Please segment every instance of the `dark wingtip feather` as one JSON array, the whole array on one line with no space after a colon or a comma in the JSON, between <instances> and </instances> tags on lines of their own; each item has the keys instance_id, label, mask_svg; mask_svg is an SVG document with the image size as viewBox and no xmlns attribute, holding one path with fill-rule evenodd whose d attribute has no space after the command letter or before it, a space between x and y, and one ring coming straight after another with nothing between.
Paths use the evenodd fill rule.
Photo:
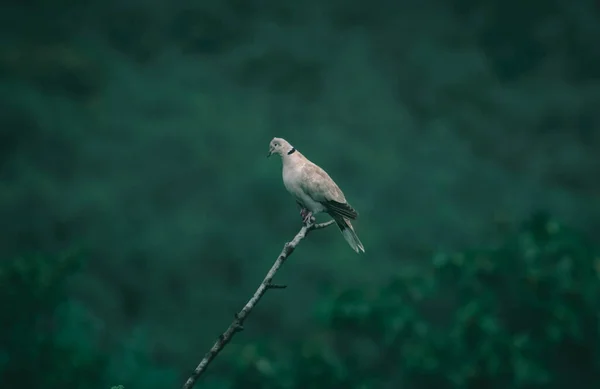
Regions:
<instances>
[{"instance_id":1,"label":"dark wingtip feather","mask_svg":"<svg viewBox=\"0 0 600 389\"><path fill-rule=\"evenodd\" d=\"M357 211L350 206L349 204L345 203L341 203L336 201L330 200L324 204L329 212L352 219L357 219L358 215Z\"/></svg>"}]
</instances>

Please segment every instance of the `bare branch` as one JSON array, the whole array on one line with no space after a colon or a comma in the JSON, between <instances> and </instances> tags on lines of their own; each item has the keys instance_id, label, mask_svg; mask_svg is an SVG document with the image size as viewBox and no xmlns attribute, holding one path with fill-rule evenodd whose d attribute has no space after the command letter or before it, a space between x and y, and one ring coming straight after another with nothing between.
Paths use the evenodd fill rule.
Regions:
<instances>
[{"instance_id":1,"label":"bare branch","mask_svg":"<svg viewBox=\"0 0 600 389\"><path fill-rule=\"evenodd\" d=\"M182 389L191 389L195 384L198 379L206 370L208 366L220 352L231 340L236 333L243 330L243 323L253 309L268 289L281 289L286 288L286 285L275 284L271 282L276 273L285 261L292 253L300 242L307 236L310 231L327 227L335 222L333 220L323 223L316 224L313 217L308 223L304 225L296 235L291 242L287 242L271 268L252 297L241 310L234 315L234 319L232 323L226 331L220 335L212 347L198 365L192 374L183 385Z\"/></svg>"},{"instance_id":2,"label":"bare branch","mask_svg":"<svg viewBox=\"0 0 600 389\"><path fill-rule=\"evenodd\" d=\"M269 289L283 289L287 288L287 285L277 284L268 284L267 287Z\"/></svg>"},{"instance_id":3,"label":"bare branch","mask_svg":"<svg viewBox=\"0 0 600 389\"><path fill-rule=\"evenodd\" d=\"M329 220L329 221L322 223L314 224L312 228L313 229L320 229L325 228L331 225L336 221L333 220Z\"/></svg>"}]
</instances>

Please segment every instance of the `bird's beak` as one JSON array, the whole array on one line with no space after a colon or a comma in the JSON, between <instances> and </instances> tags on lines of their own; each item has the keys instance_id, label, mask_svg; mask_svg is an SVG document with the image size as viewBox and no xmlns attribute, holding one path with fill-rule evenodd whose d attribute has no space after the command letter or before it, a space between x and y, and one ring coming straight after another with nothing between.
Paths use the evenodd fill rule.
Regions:
<instances>
[{"instance_id":1,"label":"bird's beak","mask_svg":"<svg viewBox=\"0 0 600 389\"><path fill-rule=\"evenodd\" d=\"M267 153L267 158L268 158L272 155L273 151L271 150L270 149L268 155Z\"/></svg>"}]
</instances>

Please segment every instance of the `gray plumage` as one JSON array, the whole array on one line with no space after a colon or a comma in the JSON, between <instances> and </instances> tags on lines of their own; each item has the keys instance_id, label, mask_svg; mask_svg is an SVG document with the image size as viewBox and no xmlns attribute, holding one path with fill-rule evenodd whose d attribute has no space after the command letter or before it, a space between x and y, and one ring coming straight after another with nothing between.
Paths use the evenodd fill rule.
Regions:
<instances>
[{"instance_id":1,"label":"gray plumage","mask_svg":"<svg viewBox=\"0 0 600 389\"><path fill-rule=\"evenodd\" d=\"M346 241L357 253L365 251L363 245L355 232L350 220L355 220L358 216L357 211L349 205L342 191L324 170L309 160L285 140L281 138L273 138L271 142L268 155L277 154L281 156L282 162L282 175L285 188L295 197L297 203L304 209L309 210L308 214L302 213L305 218L325 211L334 219Z\"/></svg>"}]
</instances>

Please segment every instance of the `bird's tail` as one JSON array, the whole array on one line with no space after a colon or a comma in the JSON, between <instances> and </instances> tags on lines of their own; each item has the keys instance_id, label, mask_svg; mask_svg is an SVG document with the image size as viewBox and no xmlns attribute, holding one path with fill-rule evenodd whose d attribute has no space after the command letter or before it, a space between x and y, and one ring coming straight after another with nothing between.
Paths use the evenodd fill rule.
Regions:
<instances>
[{"instance_id":1,"label":"bird's tail","mask_svg":"<svg viewBox=\"0 0 600 389\"><path fill-rule=\"evenodd\" d=\"M364 246L360 240L355 232L351 223L347 218L343 217L336 217L335 220L344 238L355 252L360 253L360 251L365 252Z\"/></svg>"}]
</instances>

